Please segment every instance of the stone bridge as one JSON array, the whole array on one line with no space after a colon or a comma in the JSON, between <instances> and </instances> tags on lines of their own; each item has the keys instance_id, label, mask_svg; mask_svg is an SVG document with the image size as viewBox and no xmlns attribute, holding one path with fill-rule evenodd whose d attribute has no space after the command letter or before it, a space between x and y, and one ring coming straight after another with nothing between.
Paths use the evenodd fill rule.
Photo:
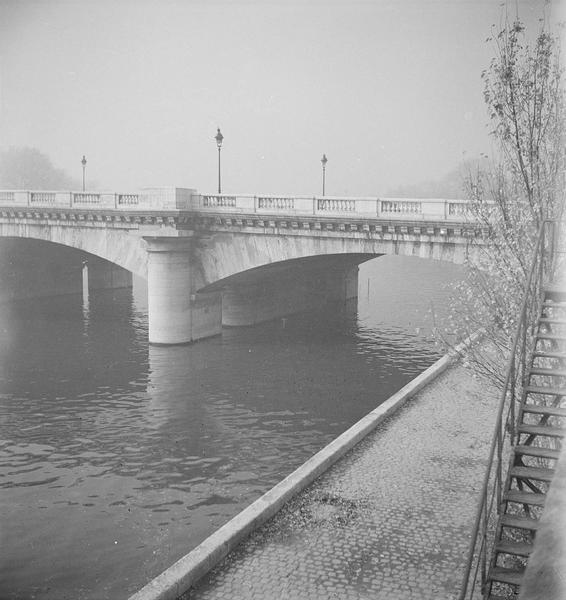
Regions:
<instances>
[{"instance_id":1,"label":"stone bridge","mask_svg":"<svg viewBox=\"0 0 566 600\"><path fill-rule=\"evenodd\" d=\"M344 300L357 296L357 270L360 263L383 254L400 254L461 263L479 247L470 241L481 236L481 229L466 217L465 200L309 197L198 194L195 190L182 188L152 188L129 194L82 192L0 191L0 236L4 267L11 266L13 279L36 280L41 285L57 285L53 292L77 291L82 282L77 273L87 263L90 287L115 287L130 284L132 273L145 278L148 285L149 342L159 344L185 343L219 333L222 326L248 325L315 307L329 300ZM21 239L34 240L40 254L52 257L48 267L29 272L30 262L22 250ZM33 295L34 289L31 283L25 290Z\"/></svg>"}]
</instances>

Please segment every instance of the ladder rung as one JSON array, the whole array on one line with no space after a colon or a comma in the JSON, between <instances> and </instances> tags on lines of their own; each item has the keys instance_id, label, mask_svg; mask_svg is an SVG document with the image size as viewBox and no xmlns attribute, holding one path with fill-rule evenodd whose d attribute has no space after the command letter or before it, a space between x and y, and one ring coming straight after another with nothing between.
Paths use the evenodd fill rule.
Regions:
<instances>
[{"instance_id":1,"label":"ladder rung","mask_svg":"<svg viewBox=\"0 0 566 600\"><path fill-rule=\"evenodd\" d=\"M526 393L542 394L545 395L562 396L566 395L566 388L560 387L552 387L532 386L530 385L525 388Z\"/></svg>"},{"instance_id":2,"label":"ladder rung","mask_svg":"<svg viewBox=\"0 0 566 600\"><path fill-rule=\"evenodd\" d=\"M566 300L566 289L563 284L548 284L544 290L544 295L545 301L550 300L558 301L562 301Z\"/></svg>"},{"instance_id":3,"label":"ladder rung","mask_svg":"<svg viewBox=\"0 0 566 600\"><path fill-rule=\"evenodd\" d=\"M516 455L524 455L542 458L545 458L557 460L560 455L560 451L555 449L540 447L542 446L524 445L517 445L513 448Z\"/></svg>"},{"instance_id":4,"label":"ladder rung","mask_svg":"<svg viewBox=\"0 0 566 600\"><path fill-rule=\"evenodd\" d=\"M565 437L565 430L562 428L538 425L534 425L520 424L517 428L518 433L524 433L524 434L541 436L550 437L556 437L561 438Z\"/></svg>"},{"instance_id":5,"label":"ladder rung","mask_svg":"<svg viewBox=\"0 0 566 600\"><path fill-rule=\"evenodd\" d=\"M552 416L561 417L566 417L566 408L555 407L549 406L544 406L532 404L523 403L522 408L524 412L535 414Z\"/></svg>"},{"instance_id":6,"label":"ladder rung","mask_svg":"<svg viewBox=\"0 0 566 600\"><path fill-rule=\"evenodd\" d=\"M543 283L543 290L545 294L566 294L566 287L565 283L561 277L557 279L549 279Z\"/></svg>"},{"instance_id":7,"label":"ladder rung","mask_svg":"<svg viewBox=\"0 0 566 600\"><path fill-rule=\"evenodd\" d=\"M540 340L562 341L566 341L566 337L563 335L551 333L542 332L538 332L536 336L537 341Z\"/></svg>"},{"instance_id":8,"label":"ladder rung","mask_svg":"<svg viewBox=\"0 0 566 600\"><path fill-rule=\"evenodd\" d=\"M527 467L516 466L510 468L510 475L513 477L523 479L531 479L549 482L553 479L555 471L554 469L543 468Z\"/></svg>"},{"instance_id":9,"label":"ladder rung","mask_svg":"<svg viewBox=\"0 0 566 600\"><path fill-rule=\"evenodd\" d=\"M509 490L504 496L504 500L515 503L532 505L535 506L543 506L545 502L546 498L546 494L532 493L528 492L524 492L516 490Z\"/></svg>"},{"instance_id":10,"label":"ladder rung","mask_svg":"<svg viewBox=\"0 0 566 600\"><path fill-rule=\"evenodd\" d=\"M538 520L526 517L521 517L509 515L502 515L500 521L501 525L505 527L510 527L518 529L524 529L534 531L538 528L539 524Z\"/></svg>"},{"instance_id":11,"label":"ladder rung","mask_svg":"<svg viewBox=\"0 0 566 600\"><path fill-rule=\"evenodd\" d=\"M502 567L495 567L489 571L489 579L500 582L512 585L520 585L524 571L523 570L519 571Z\"/></svg>"},{"instance_id":12,"label":"ladder rung","mask_svg":"<svg viewBox=\"0 0 566 600\"><path fill-rule=\"evenodd\" d=\"M544 368L534 367L530 369L529 374L530 376L535 375L554 377L566 377L566 370L562 370L549 368Z\"/></svg>"},{"instance_id":13,"label":"ladder rung","mask_svg":"<svg viewBox=\"0 0 566 600\"><path fill-rule=\"evenodd\" d=\"M533 353L533 358L550 358L557 359L566 360L566 353L561 352L546 351L538 350Z\"/></svg>"},{"instance_id":14,"label":"ladder rung","mask_svg":"<svg viewBox=\"0 0 566 600\"><path fill-rule=\"evenodd\" d=\"M530 555L533 549L532 544L524 543L501 541L496 546L496 551L500 553L511 554L526 557Z\"/></svg>"},{"instance_id":15,"label":"ladder rung","mask_svg":"<svg viewBox=\"0 0 566 600\"><path fill-rule=\"evenodd\" d=\"M543 307L546 308L553 308L566 309L566 302L558 302L547 300L546 299L543 303Z\"/></svg>"},{"instance_id":16,"label":"ladder rung","mask_svg":"<svg viewBox=\"0 0 566 600\"><path fill-rule=\"evenodd\" d=\"M540 317L539 319L539 323L542 324L551 324L562 325L566 325L566 319L557 318L549 317Z\"/></svg>"}]
</instances>

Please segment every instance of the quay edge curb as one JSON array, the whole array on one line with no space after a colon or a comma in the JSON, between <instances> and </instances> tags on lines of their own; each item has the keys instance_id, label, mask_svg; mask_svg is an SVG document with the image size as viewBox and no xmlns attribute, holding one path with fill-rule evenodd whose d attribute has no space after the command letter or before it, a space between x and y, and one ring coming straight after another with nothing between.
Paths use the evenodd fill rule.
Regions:
<instances>
[{"instance_id":1,"label":"quay edge curb","mask_svg":"<svg viewBox=\"0 0 566 600\"><path fill-rule=\"evenodd\" d=\"M458 359L462 349L482 335L478 332L457 347L454 352L445 355L313 456L302 465L220 528L196 547L130 597L129 600L176 600L234 549L243 540L272 517L294 496L304 489L329 468L366 436L380 423L399 408Z\"/></svg>"}]
</instances>

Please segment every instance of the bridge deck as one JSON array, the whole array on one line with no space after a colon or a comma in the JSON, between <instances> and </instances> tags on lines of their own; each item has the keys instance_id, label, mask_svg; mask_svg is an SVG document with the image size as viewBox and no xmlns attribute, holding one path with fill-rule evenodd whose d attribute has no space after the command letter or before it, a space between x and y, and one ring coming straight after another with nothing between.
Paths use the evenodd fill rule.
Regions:
<instances>
[{"instance_id":1,"label":"bridge deck","mask_svg":"<svg viewBox=\"0 0 566 600\"><path fill-rule=\"evenodd\" d=\"M254 534L183 598L192 599L336 598L347 599L454 599L461 582L470 529L474 514L478 483L483 475L491 431L484 423L493 423L497 396L459 364L443 374L386 421L327 473L291 502L270 522Z\"/></svg>"}]
</instances>

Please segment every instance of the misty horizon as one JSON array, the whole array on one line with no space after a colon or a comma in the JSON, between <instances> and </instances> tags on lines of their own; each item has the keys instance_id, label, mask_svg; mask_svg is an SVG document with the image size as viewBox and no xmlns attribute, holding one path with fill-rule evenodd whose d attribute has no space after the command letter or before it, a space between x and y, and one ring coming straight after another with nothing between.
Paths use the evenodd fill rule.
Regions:
<instances>
[{"instance_id":1,"label":"misty horizon","mask_svg":"<svg viewBox=\"0 0 566 600\"><path fill-rule=\"evenodd\" d=\"M223 131L222 180L226 194L320 194L321 156L327 155L326 195L375 196L406 190L432 190L464 162L491 154L490 125L484 104L481 71L488 66L494 47L485 39L498 29L506 15L518 11L528 30L535 33L541 16L554 23L561 15L562 3L556 0L543 11L545 0L511 2L506 9L498 1L358 2L191 2L47 3L0 1L0 149L35 147L74 182L81 182L81 157L87 156L87 180L91 189L135 190L145 187L171 186L193 188L205 194L216 191L217 150L214 138L218 126Z\"/></svg>"}]
</instances>

